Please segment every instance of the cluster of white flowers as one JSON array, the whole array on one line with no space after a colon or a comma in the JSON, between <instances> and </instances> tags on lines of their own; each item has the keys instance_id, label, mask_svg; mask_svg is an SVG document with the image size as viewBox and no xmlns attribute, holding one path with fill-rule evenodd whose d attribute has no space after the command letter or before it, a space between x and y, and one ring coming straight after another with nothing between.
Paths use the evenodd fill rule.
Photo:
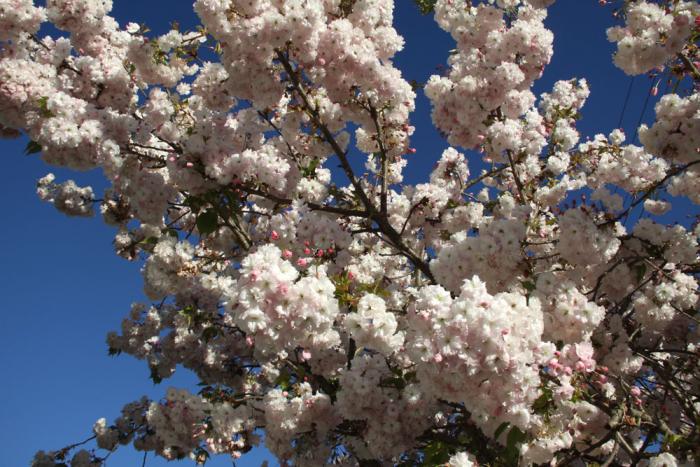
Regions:
<instances>
[{"instance_id":1,"label":"cluster of white flowers","mask_svg":"<svg viewBox=\"0 0 700 467\"><path fill-rule=\"evenodd\" d=\"M667 196L686 196L700 205L700 107L694 50L687 42L700 29L696 3L627 1L624 26L608 31L619 47L614 60L627 73L640 74L674 60L673 70L694 80L694 91L663 96L656 105L656 122L638 129L642 147L626 144L621 129L583 141L576 125L590 91L585 79L561 80L538 100L531 88L552 56L553 34L543 26L551 0L437 0L434 19L457 41L444 76L432 76L425 87L435 125L449 142L425 183L403 183L413 128L409 119L417 95L391 61L404 44L393 26L393 0L196 0L193 5L203 24L190 33L175 28L155 37L135 22L122 27L110 15L112 0L48 0L42 8L27 0L0 0L0 135L28 135L28 153L39 152L48 164L79 170L101 169L110 184L100 202L90 188L44 176L37 186L38 196L69 215L90 216L97 201L105 221L119 229L113 246L127 260L143 259L144 291L153 304L134 304L118 332L108 335L110 354L126 353L146 362L155 383L169 377L180 367L193 371L203 384L199 395L170 389L162 401L141 400L127 405L114 423L100 418L92 428L98 448L109 452L127 443L170 459L188 456L201 463L209 454L226 453L236 459L260 441L254 430L263 428L268 448L284 463L298 465L384 465L434 459L453 467L497 463L556 463L584 452L597 462L630 463L654 419L684 442L668 443L647 465L692 463L686 427L697 427L697 403L684 397L699 390L692 368L700 343L698 325L698 227L676 214L677 225L662 225L642 216L672 216L685 203ZM38 452L32 465L94 467L105 463L95 450ZM484 165L478 174L471 173L463 150L480 149ZM46 19L60 30L61 37L38 37Z\"/></svg>"},{"instance_id":2,"label":"cluster of white flowers","mask_svg":"<svg viewBox=\"0 0 700 467\"><path fill-rule=\"evenodd\" d=\"M607 228L600 228L594 219L583 208L567 210L559 219L559 241L557 249L562 258L573 265L583 266L606 263L615 255L619 248L621 243L617 237L623 234L624 228L619 222Z\"/></svg>"},{"instance_id":3,"label":"cluster of white flowers","mask_svg":"<svg viewBox=\"0 0 700 467\"><path fill-rule=\"evenodd\" d=\"M200 397L191 394L187 391L170 389L164 403L152 402L147 413L147 422L155 429L157 437L164 447L163 454L167 459L174 459L193 450L199 443L197 432L201 430L207 415L206 413L209 403Z\"/></svg>"},{"instance_id":4,"label":"cluster of white flowers","mask_svg":"<svg viewBox=\"0 0 700 467\"><path fill-rule=\"evenodd\" d=\"M287 462L293 460L300 465L320 465L328 457L332 446L325 447L324 442L328 432L341 421L333 409L332 403L328 395L319 393L313 393L311 386L307 383L301 383L296 390L297 394L291 395L286 391L279 389L272 390L266 395L262 405L265 411L266 441L266 447L282 460ZM309 451L295 450L293 441L300 443L310 443L321 448ZM310 451L314 458L306 457Z\"/></svg>"},{"instance_id":5,"label":"cluster of white flowers","mask_svg":"<svg viewBox=\"0 0 700 467\"><path fill-rule=\"evenodd\" d=\"M620 146L610 145L603 135L598 135L594 140L580 145L579 150L583 153L590 155L586 162L591 171L588 177L589 185L603 190L606 184L613 184L622 188L631 193L642 191L661 181L665 176L669 167L668 163L662 158L654 157L639 146L630 145Z\"/></svg>"},{"instance_id":6,"label":"cluster of white flowers","mask_svg":"<svg viewBox=\"0 0 700 467\"><path fill-rule=\"evenodd\" d=\"M388 355L397 350L403 345L403 332L397 333L397 322L394 314L386 310L386 304L382 298L373 294L366 294L358 302L356 312L348 314L345 320L346 327L360 348L365 347L378 351Z\"/></svg>"},{"instance_id":7,"label":"cluster of white flowers","mask_svg":"<svg viewBox=\"0 0 700 467\"><path fill-rule=\"evenodd\" d=\"M457 42L458 53L449 58L450 74L444 77L432 75L425 90L433 105L433 120L436 126L447 135L450 144L471 148L488 142L489 154L494 160L502 160L502 151L527 149L529 153L538 153L545 143L540 117L530 110L536 100L529 88L551 58L553 34L543 26L546 10L525 4L519 7L517 19L507 26L501 9L484 3L471 7L471 2L440 0L435 4L436 20L441 27L450 33ZM506 120L498 121L489 126L485 123L497 109L501 109ZM524 123L518 120L520 116L527 113Z\"/></svg>"},{"instance_id":8,"label":"cluster of white flowers","mask_svg":"<svg viewBox=\"0 0 700 467\"><path fill-rule=\"evenodd\" d=\"M468 453L464 452L459 452L450 457L448 464L449 467L473 467L478 465L478 464L472 455Z\"/></svg>"},{"instance_id":9,"label":"cluster of white flowers","mask_svg":"<svg viewBox=\"0 0 700 467\"><path fill-rule=\"evenodd\" d=\"M658 224L650 219L643 219L634 227L633 232L636 237L644 242L663 248L663 258L670 263L675 264L695 264L698 259L698 237L696 232L690 231L680 225L666 226L662 224ZM641 251L642 245L631 245L631 247Z\"/></svg>"},{"instance_id":10,"label":"cluster of white flowers","mask_svg":"<svg viewBox=\"0 0 700 467\"><path fill-rule=\"evenodd\" d=\"M551 342L561 341L572 344L589 340L593 332L605 316L605 309L588 300L578 289L575 284L560 277L554 273L547 272L540 275L537 280L536 287L536 296L541 300L544 317L544 337Z\"/></svg>"},{"instance_id":11,"label":"cluster of white flowers","mask_svg":"<svg viewBox=\"0 0 700 467\"><path fill-rule=\"evenodd\" d=\"M381 355L364 355L353 360L351 368L341 373L339 380L341 389L338 393L336 405L339 414L348 420L365 422L367 434L360 438L348 440L348 444L364 458L392 458L407 450L411 449L416 437L430 427L431 415L435 413L436 402L425 389L416 384L410 384L402 389L392 384L396 377Z\"/></svg>"},{"instance_id":12,"label":"cluster of white flowers","mask_svg":"<svg viewBox=\"0 0 700 467\"><path fill-rule=\"evenodd\" d=\"M430 176L430 183L436 185L443 187L450 195L454 199L459 199L466 184L470 174L465 156L453 148L448 148L442 154Z\"/></svg>"},{"instance_id":13,"label":"cluster of white flowers","mask_svg":"<svg viewBox=\"0 0 700 467\"><path fill-rule=\"evenodd\" d=\"M635 374L642 368L643 362L643 357L634 354L629 345L629 335L624 326L622 319L618 316L610 317L606 326L601 326L595 335L594 340L599 350L599 354L603 356L600 363L608 368L612 373L617 374L631 375Z\"/></svg>"},{"instance_id":14,"label":"cluster of white flowers","mask_svg":"<svg viewBox=\"0 0 700 467\"><path fill-rule=\"evenodd\" d=\"M104 16L110 12L112 8L112 0L48 0L47 5L47 9L48 19L61 29L71 30L86 27L85 23L90 26L101 21Z\"/></svg>"},{"instance_id":15,"label":"cluster of white flowers","mask_svg":"<svg viewBox=\"0 0 700 467\"><path fill-rule=\"evenodd\" d=\"M339 310L337 301L334 296L335 286L328 278L324 265L310 267L304 277L299 278L299 271L288 261L284 259L282 251L274 245L264 245L241 262L240 277L232 288L226 307L228 318L254 340L258 352L262 355L290 351L300 347L309 353L307 360L313 358L315 353L340 344L340 337L333 325Z\"/></svg>"},{"instance_id":16,"label":"cluster of white flowers","mask_svg":"<svg viewBox=\"0 0 700 467\"><path fill-rule=\"evenodd\" d=\"M426 391L446 400L464 403L466 408L471 411L477 423L491 433L504 421L522 428L528 428L533 421L531 407L538 394L540 382L537 366L550 358L554 348L553 344L542 342L544 326L542 311L538 300L515 293L488 294L485 283L476 278L464 280L459 297L453 300L447 291L438 286L428 286L421 289L409 317L409 330L406 340L407 352L418 364L418 376Z\"/></svg>"},{"instance_id":17,"label":"cluster of white flowers","mask_svg":"<svg viewBox=\"0 0 700 467\"><path fill-rule=\"evenodd\" d=\"M37 193L39 198L54 205L60 211L70 216L80 216L89 217L93 215L94 194L91 187L78 187L73 180L69 180L60 184L54 183L55 177L51 172L37 182Z\"/></svg>"},{"instance_id":18,"label":"cluster of white flowers","mask_svg":"<svg viewBox=\"0 0 700 467\"><path fill-rule=\"evenodd\" d=\"M575 146L579 139L579 133L574 127L577 114L583 106L590 93L586 79L577 80L561 81L556 82L551 93L543 93L539 105L547 122L551 125L550 142L553 149L551 157L547 160L547 168L557 175L566 170L569 164L568 152Z\"/></svg>"},{"instance_id":19,"label":"cluster of white flowers","mask_svg":"<svg viewBox=\"0 0 700 467\"><path fill-rule=\"evenodd\" d=\"M664 95L656 106L656 120L650 128L643 124L639 130L639 137L646 150L666 159L673 163L682 165L693 164L685 171L671 179L668 190L673 196L687 196L694 204L700 204L700 168L697 164L697 152L700 145L700 94L694 93L684 98L674 94Z\"/></svg>"},{"instance_id":20,"label":"cluster of white flowers","mask_svg":"<svg viewBox=\"0 0 700 467\"><path fill-rule=\"evenodd\" d=\"M669 453L665 452L651 458L648 462L647 467L676 467L679 465L676 457Z\"/></svg>"},{"instance_id":21,"label":"cluster of white flowers","mask_svg":"<svg viewBox=\"0 0 700 467\"><path fill-rule=\"evenodd\" d=\"M601 440L605 432L605 425L610 419L601 409L590 403L584 401L574 402L565 402L557 406L555 413L550 415L548 424L544 426L535 438L521 448L521 457L520 462L524 465L543 464L551 461L557 451L569 448L574 444L589 445ZM609 455L613 448L612 443L608 441L593 452Z\"/></svg>"},{"instance_id":22,"label":"cluster of white flowers","mask_svg":"<svg viewBox=\"0 0 700 467\"><path fill-rule=\"evenodd\" d=\"M354 4L349 14L344 11L340 2L326 2L318 0L295 1L276 4L265 1L242 2L199 0L195 4L195 9L204 23L222 43L224 65L229 78L225 84L231 95L258 102L261 108L276 105L283 96L284 88L272 77L272 62L278 53L288 53L308 75L322 87L318 93L317 108L322 109L324 99L336 110L333 119L327 113L323 119L331 127L345 121L356 121L360 126L358 134L375 132L373 120L361 107L336 105L355 97L356 90L360 91L360 100L385 108L380 117L387 126L384 142L391 155L401 155L407 148L407 132L402 127L414 105L415 93L388 59L403 47L403 41L392 26L393 3L374 0L363 0ZM250 75L256 76L255 87L250 84ZM290 40L294 48L286 50Z\"/></svg>"},{"instance_id":23,"label":"cluster of white flowers","mask_svg":"<svg viewBox=\"0 0 700 467\"><path fill-rule=\"evenodd\" d=\"M650 128L643 124L639 130L639 138L647 151L679 164L687 164L697 160L697 149L700 145L700 94L695 93L684 98L675 94L669 94L662 97L655 107L656 120Z\"/></svg>"},{"instance_id":24,"label":"cluster of white flowers","mask_svg":"<svg viewBox=\"0 0 700 467\"><path fill-rule=\"evenodd\" d=\"M382 281L384 276L400 277L401 272L405 271L406 263L406 259L394 256L386 256L390 251L383 242L378 242L374 239L360 236L356 236L354 241L347 250L352 256L346 269L347 272L357 283L366 285L375 284ZM402 279L395 281L400 284Z\"/></svg>"},{"instance_id":25,"label":"cluster of white flowers","mask_svg":"<svg viewBox=\"0 0 700 467\"><path fill-rule=\"evenodd\" d=\"M479 227L480 231L478 236L468 236L462 232L454 235L451 242L447 243L439 252L437 257L430 265L433 272L441 283L451 291L457 293L460 289L464 279L477 275L489 285L494 290L507 290L517 279L520 266L520 256L521 242L525 239L526 227L522 219L516 218L509 219L499 219L481 223Z\"/></svg>"},{"instance_id":26,"label":"cluster of white flowers","mask_svg":"<svg viewBox=\"0 0 700 467\"><path fill-rule=\"evenodd\" d=\"M670 274L670 279L659 284L645 288L643 292L635 297L633 304L635 311L635 318L643 327L643 335L651 338L651 335L662 333L668 326L676 326L682 329L690 325L691 320L683 313L677 310L695 309L700 298L697 293L698 283L694 277L677 272Z\"/></svg>"},{"instance_id":27,"label":"cluster of white flowers","mask_svg":"<svg viewBox=\"0 0 700 467\"><path fill-rule=\"evenodd\" d=\"M625 13L626 23L624 27L617 26L610 28L607 32L609 41L617 43L617 50L614 56L614 63L628 75L638 75L657 67L661 67L676 54L681 51L690 37L693 30L695 18L700 14L700 9L696 2L689 2L683 1L670 3L668 8L646 1L636 1L628 3Z\"/></svg>"},{"instance_id":28,"label":"cluster of white flowers","mask_svg":"<svg viewBox=\"0 0 700 467\"><path fill-rule=\"evenodd\" d=\"M185 390L178 390L170 388L164 402L151 402L146 415L146 422L154 430L156 441L162 446L157 450L167 459L174 459L190 452L202 442L214 453L226 452L234 456L246 445L245 435L255 428L250 406L242 405L235 408L229 403L214 404Z\"/></svg>"},{"instance_id":29,"label":"cluster of white flowers","mask_svg":"<svg viewBox=\"0 0 700 467\"><path fill-rule=\"evenodd\" d=\"M0 3L0 40L15 39L23 33L34 33L38 31L40 25L45 19L45 9L40 7L35 7L33 0L2 0Z\"/></svg>"}]
</instances>

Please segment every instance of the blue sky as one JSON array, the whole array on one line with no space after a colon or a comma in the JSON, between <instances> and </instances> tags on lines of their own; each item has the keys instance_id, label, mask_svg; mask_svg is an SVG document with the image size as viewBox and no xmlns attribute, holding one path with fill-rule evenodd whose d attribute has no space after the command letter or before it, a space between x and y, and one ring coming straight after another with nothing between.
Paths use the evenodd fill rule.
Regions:
<instances>
[{"instance_id":1,"label":"blue sky","mask_svg":"<svg viewBox=\"0 0 700 467\"><path fill-rule=\"evenodd\" d=\"M128 356L108 357L105 337L108 331L118 329L132 302L143 300L140 264L127 262L114 255L111 243L115 231L97 219L67 218L36 198L35 181L52 170L60 181L73 177L79 184L93 184L99 194L104 184L99 173L75 173L46 166L37 156L23 156L26 140L0 140L0 156L5 164L0 172L0 198L6 202L3 208L6 227L0 230L0 276L4 309L0 316L0 369L4 382L0 387L3 414L0 418L0 435L7 448L2 463L8 466L27 465L35 450L59 448L90 436L93 422L103 416L112 421L124 404L145 394L158 399L168 386L194 387L196 380L184 371L157 387L148 379L148 367ZM578 127L586 136L616 128L631 80L611 63L612 46L605 39L605 28L612 24L611 9L601 7L596 0L559 0L550 10L549 27L555 32L555 57L536 87L536 93L549 90L555 80L586 77L592 94L582 113L584 118ZM423 18L409 0L397 1L396 26L406 39L406 48L395 61L406 77L423 83L445 61L453 43L448 34L438 29L430 16ZM147 23L155 33L166 32L169 20L178 20L184 29L197 23L189 1L155 0L144 1L115 0L114 14L121 24L131 21ZM408 166L407 182L422 182L446 145L431 125L429 102L420 92L416 112L411 119L417 130L412 141L417 150ZM647 77L637 77L632 83L632 95L622 124L630 136L640 116L651 82ZM118 466L140 465L142 454L126 447L113 455L107 465ZM259 465L269 454L259 450L238 462L239 466ZM166 465L166 461L149 456L148 466ZM209 465L232 465L225 456ZM653 106L650 102L645 113L647 121L653 116Z\"/></svg>"}]
</instances>

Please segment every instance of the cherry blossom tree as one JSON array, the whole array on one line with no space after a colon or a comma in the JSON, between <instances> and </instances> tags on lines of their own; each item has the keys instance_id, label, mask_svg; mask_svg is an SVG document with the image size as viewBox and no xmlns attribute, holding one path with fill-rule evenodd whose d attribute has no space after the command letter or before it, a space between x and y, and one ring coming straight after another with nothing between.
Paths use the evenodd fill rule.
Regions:
<instances>
[{"instance_id":1,"label":"cherry blossom tree","mask_svg":"<svg viewBox=\"0 0 700 467\"><path fill-rule=\"evenodd\" d=\"M678 85L656 103L654 124L639 127L640 146L627 143L620 129L582 142L575 125L589 93L585 78L567 77L538 97L530 90L552 57L553 34L542 23L553 0L422 0L418 2L455 41L445 75L431 77L422 90L431 101L433 122L451 145L422 184L405 185L416 90L391 62L404 43L392 25L392 0L195 0L200 28L153 36L144 25L129 23L123 28L109 15L113 0L48 0L41 7L28 0L0 0L0 134L30 137L27 149L51 165L81 170L100 168L111 185L102 196L49 174L37 182L38 196L70 216L92 216L95 209L116 229L115 252L128 260L142 259L144 287L150 302L134 304L118 331L107 336L110 354L126 353L146 362L156 383L169 378L180 364L201 379L200 392L169 388L161 400L130 401L114 420L98 419L89 442L37 453L32 466L100 466L111 452L124 444L171 459L190 457L200 463L219 453L238 459L261 442L286 465L637 465L660 466L692 465L700 459L700 329L698 325L698 226L655 222L683 198L700 204L700 5L683 0L626 0L619 8L620 23L606 32L617 47L613 62L628 75L668 72ZM42 32L46 22L64 32L54 37ZM631 214L643 208L649 214L635 221ZM364 167L359 171L355 154L364 153Z\"/></svg>"}]
</instances>

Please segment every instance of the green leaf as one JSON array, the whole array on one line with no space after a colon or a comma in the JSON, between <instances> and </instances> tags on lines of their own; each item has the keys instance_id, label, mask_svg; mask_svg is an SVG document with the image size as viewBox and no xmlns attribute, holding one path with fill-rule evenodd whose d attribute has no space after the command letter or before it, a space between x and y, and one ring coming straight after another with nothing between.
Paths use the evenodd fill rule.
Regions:
<instances>
[{"instance_id":1,"label":"green leaf","mask_svg":"<svg viewBox=\"0 0 700 467\"><path fill-rule=\"evenodd\" d=\"M519 428L514 426L511 429L508 434L506 448L504 452L504 457L508 465L517 465L520 455L520 446L526 439L526 435Z\"/></svg>"},{"instance_id":2,"label":"green leaf","mask_svg":"<svg viewBox=\"0 0 700 467\"><path fill-rule=\"evenodd\" d=\"M303 167L302 169L302 173L303 177L308 178L315 176L316 168L318 167L319 163L319 159L313 159L309 164L307 167Z\"/></svg>"},{"instance_id":3,"label":"green leaf","mask_svg":"<svg viewBox=\"0 0 700 467\"><path fill-rule=\"evenodd\" d=\"M437 466L448 462L450 457L449 446L444 443L440 441L434 441L424 448L425 457L424 461L422 465L427 466Z\"/></svg>"},{"instance_id":4,"label":"green leaf","mask_svg":"<svg viewBox=\"0 0 700 467\"><path fill-rule=\"evenodd\" d=\"M159 239L157 238L159 237L147 237L147 238L141 241L140 243L144 244L153 245L157 244Z\"/></svg>"},{"instance_id":5,"label":"green leaf","mask_svg":"<svg viewBox=\"0 0 700 467\"><path fill-rule=\"evenodd\" d=\"M43 148L40 144L34 141L29 141L25 149L25 155L29 155L41 152Z\"/></svg>"},{"instance_id":6,"label":"green leaf","mask_svg":"<svg viewBox=\"0 0 700 467\"><path fill-rule=\"evenodd\" d=\"M40 110L41 115L46 118L50 118L55 116L48 108L48 96L43 96L45 97L41 97L38 101L38 105Z\"/></svg>"},{"instance_id":7,"label":"green leaf","mask_svg":"<svg viewBox=\"0 0 700 467\"><path fill-rule=\"evenodd\" d=\"M509 422L503 422L496 430L494 434L494 439L498 439L501 434L507 429L510 424Z\"/></svg>"},{"instance_id":8,"label":"green leaf","mask_svg":"<svg viewBox=\"0 0 700 467\"><path fill-rule=\"evenodd\" d=\"M536 286L534 282L530 281L524 281L523 280L522 285L528 292L533 292L536 288Z\"/></svg>"},{"instance_id":9,"label":"green leaf","mask_svg":"<svg viewBox=\"0 0 700 467\"><path fill-rule=\"evenodd\" d=\"M188 328L192 328L195 325L197 320L198 310L192 306L188 305L178 312L187 320Z\"/></svg>"},{"instance_id":10,"label":"green leaf","mask_svg":"<svg viewBox=\"0 0 700 467\"><path fill-rule=\"evenodd\" d=\"M533 409L535 413L542 415L548 420L554 408L554 404L553 393L551 388L545 386L542 389L541 395L534 401L533 405Z\"/></svg>"},{"instance_id":11,"label":"green leaf","mask_svg":"<svg viewBox=\"0 0 700 467\"><path fill-rule=\"evenodd\" d=\"M289 390L291 386L290 383L290 375L285 371L283 371L278 377L276 381L275 380L275 385L277 386L284 391L285 391Z\"/></svg>"},{"instance_id":12,"label":"green leaf","mask_svg":"<svg viewBox=\"0 0 700 467\"><path fill-rule=\"evenodd\" d=\"M196 224L200 235L207 235L214 232L218 226L218 215L214 209L208 209L197 217Z\"/></svg>"},{"instance_id":13,"label":"green leaf","mask_svg":"<svg viewBox=\"0 0 700 467\"><path fill-rule=\"evenodd\" d=\"M405 383L402 377L389 377L388 378L384 378L380 380L380 387L394 387L401 390L405 387Z\"/></svg>"},{"instance_id":14,"label":"green leaf","mask_svg":"<svg viewBox=\"0 0 700 467\"><path fill-rule=\"evenodd\" d=\"M426 15L430 13L434 12L435 4L436 4L436 0L414 0L419 9L422 14Z\"/></svg>"}]
</instances>

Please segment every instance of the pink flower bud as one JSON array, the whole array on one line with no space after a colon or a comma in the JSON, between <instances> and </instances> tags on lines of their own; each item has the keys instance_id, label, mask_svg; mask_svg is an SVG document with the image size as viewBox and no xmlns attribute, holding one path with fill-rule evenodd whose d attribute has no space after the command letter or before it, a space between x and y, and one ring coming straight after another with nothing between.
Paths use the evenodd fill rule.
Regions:
<instances>
[{"instance_id":1,"label":"pink flower bud","mask_svg":"<svg viewBox=\"0 0 700 467\"><path fill-rule=\"evenodd\" d=\"M326 63L325 59L321 57L320 56L317 60L318 65L320 66L324 66Z\"/></svg>"},{"instance_id":2,"label":"pink flower bud","mask_svg":"<svg viewBox=\"0 0 700 467\"><path fill-rule=\"evenodd\" d=\"M303 251L305 255L310 255L311 253L311 251L307 246Z\"/></svg>"},{"instance_id":3,"label":"pink flower bud","mask_svg":"<svg viewBox=\"0 0 700 467\"><path fill-rule=\"evenodd\" d=\"M323 249L319 249L316 253L316 256L320 258L323 257L324 253L324 250Z\"/></svg>"},{"instance_id":4,"label":"pink flower bud","mask_svg":"<svg viewBox=\"0 0 700 467\"><path fill-rule=\"evenodd\" d=\"M275 231L273 230L270 235L271 240L275 241L279 239L279 234Z\"/></svg>"},{"instance_id":5,"label":"pink flower bud","mask_svg":"<svg viewBox=\"0 0 700 467\"><path fill-rule=\"evenodd\" d=\"M439 353L437 353L434 357L434 361L437 363L439 363L443 360L443 356Z\"/></svg>"},{"instance_id":6,"label":"pink flower bud","mask_svg":"<svg viewBox=\"0 0 700 467\"><path fill-rule=\"evenodd\" d=\"M638 397L641 395L641 391L639 387L635 386L630 389L630 392L633 396Z\"/></svg>"},{"instance_id":7,"label":"pink flower bud","mask_svg":"<svg viewBox=\"0 0 700 467\"><path fill-rule=\"evenodd\" d=\"M297 260L297 266L302 267L306 267L307 265L307 261L305 258L301 258Z\"/></svg>"},{"instance_id":8,"label":"pink flower bud","mask_svg":"<svg viewBox=\"0 0 700 467\"><path fill-rule=\"evenodd\" d=\"M282 251L282 257L285 259L290 259L293 255L293 254L290 250L286 249Z\"/></svg>"}]
</instances>

